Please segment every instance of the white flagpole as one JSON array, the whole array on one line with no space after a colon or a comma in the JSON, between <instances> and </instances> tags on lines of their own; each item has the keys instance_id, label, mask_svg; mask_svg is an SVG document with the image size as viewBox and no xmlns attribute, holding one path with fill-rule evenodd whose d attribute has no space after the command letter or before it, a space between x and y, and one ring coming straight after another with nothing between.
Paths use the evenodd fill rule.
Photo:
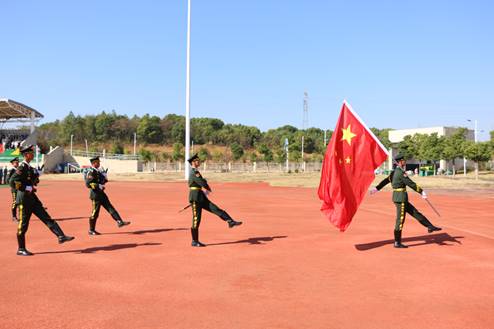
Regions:
<instances>
[{"instance_id":1,"label":"white flagpole","mask_svg":"<svg viewBox=\"0 0 494 329\"><path fill-rule=\"evenodd\" d=\"M185 180L188 180L189 172L189 164L187 161L190 155L190 40L191 4L191 0L188 0L187 21L187 45L186 81L186 105L185 130L186 128L185 137L185 159L184 164Z\"/></svg>"}]
</instances>

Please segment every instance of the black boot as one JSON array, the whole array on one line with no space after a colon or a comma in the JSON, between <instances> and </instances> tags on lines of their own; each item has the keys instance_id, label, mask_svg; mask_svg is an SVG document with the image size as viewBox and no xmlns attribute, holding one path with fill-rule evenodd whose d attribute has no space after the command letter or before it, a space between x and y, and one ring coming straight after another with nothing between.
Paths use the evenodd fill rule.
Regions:
<instances>
[{"instance_id":1,"label":"black boot","mask_svg":"<svg viewBox=\"0 0 494 329\"><path fill-rule=\"evenodd\" d=\"M394 235L395 239L394 246L396 248L407 248L409 247L401 243L401 239L402 233L401 231L394 231Z\"/></svg>"},{"instance_id":2,"label":"black boot","mask_svg":"<svg viewBox=\"0 0 494 329\"><path fill-rule=\"evenodd\" d=\"M243 223L240 221L236 221L232 219L231 219L227 221L228 223L229 228L234 228L232 227L240 225Z\"/></svg>"},{"instance_id":3,"label":"black boot","mask_svg":"<svg viewBox=\"0 0 494 329\"><path fill-rule=\"evenodd\" d=\"M91 235L99 235L102 233L97 232L95 229L96 223L96 219L91 219L90 217L89 222L89 229L88 234Z\"/></svg>"},{"instance_id":4,"label":"black boot","mask_svg":"<svg viewBox=\"0 0 494 329\"><path fill-rule=\"evenodd\" d=\"M196 247L205 247L206 245L200 242L199 239L199 233L198 229L195 229L191 228L192 241L191 246Z\"/></svg>"},{"instance_id":5,"label":"black boot","mask_svg":"<svg viewBox=\"0 0 494 329\"><path fill-rule=\"evenodd\" d=\"M63 231L60 227L57 222L53 222L49 227L52 232L58 237L58 243L61 244L74 239L74 237L70 236L66 236Z\"/></svg>"},{"instance_id":6,"label":"black boot","mask_svg":"<svg viewBox=\"0 0 494 329\"><path fill-rule=\"evenodd\" d=\"M120 219L120 220L117 221L117 224L119 228L130 224L132 222L128 221L124 221Z\"/></svg>"},{"instance_id":7,"label":"black boot","mask_svg":"<svg viewBox=\"0 0 494 329\"><path fill-rule=\"evenodd\" d=\"M431 233L435 231L439 231L443 229L439 227L437 227L431 224L432 225L428 227L428 233Z\"/></svg>"},{"instance_id":8,"label":"black boot","mask_svg":"<svg viewBox=\"0 0 494 329\"><path fill-rule=\"evenodd\" d=\"M17 255L24 256L29 256L33 255L31 252L26 249L25 244L25 235L17 235L18 244L18 248Z\"/></svg>"},{"instance_id":9,"label":"black boot","mask_svg":"<svg viewBox=\"0 0 494 329\"><path fill-rule=\"evenodd\" d=\"M62 235L64 236L59 236L58 239L59 244L60 244L70 241L74 239L74 237L70 236Z\"/></svg>"}]
</instances>

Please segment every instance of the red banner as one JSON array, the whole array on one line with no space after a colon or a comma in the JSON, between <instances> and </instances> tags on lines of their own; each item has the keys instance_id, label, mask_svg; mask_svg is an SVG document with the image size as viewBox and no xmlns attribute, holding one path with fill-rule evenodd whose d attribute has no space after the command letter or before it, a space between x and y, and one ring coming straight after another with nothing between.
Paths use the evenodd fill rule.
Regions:
<instances>
[{"instance_id":1,"label":"red banner","mask_svg":"<svg viewBox=\"0 0 494 329\"><path fill-rule=\"evenodd\" d=\"M321 209L330 222L342 231L347 229L360 204L367 192L369 186L375 178L374 170L386 160L388 152L375 136L352 109L345 100L337 124L327 148L323 164L318 192L319 197L323 202Z\"/></svg>"}]
</instances>

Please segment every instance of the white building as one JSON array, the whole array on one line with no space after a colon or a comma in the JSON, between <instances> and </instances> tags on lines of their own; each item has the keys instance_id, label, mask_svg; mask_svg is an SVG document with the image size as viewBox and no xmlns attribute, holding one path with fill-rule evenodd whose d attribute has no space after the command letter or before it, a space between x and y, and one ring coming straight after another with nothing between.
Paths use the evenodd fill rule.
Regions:
<instances>
[{"instance_id":1,"label":"white building","mask_svg":"<svg viewBox=\"0 0 494 329\"><path fill-rule=\"evenodd\" d=\"M394 157L398 152L397 144L403 140L407 136L412 136L416 134L425 134L429 135L435 133L440 137L443 136L450 136L454 134L460 128L456 127L429 127L427 128L403 129L389 131L389 139L393 146L390 150L390 154ZM457 168L462 167L466 164L466 160L462 159L455 159L455 167ZM466 139L469 140L474 141L474 130L468 129ZM444 160L440 160L440 168L444 170L447 168L447 162ZM413 160L406 161L412 164L418 164L418 161L411 159ZM389 160L389 167L392 168L392 157Z\"/></svg>"}]
</instances>

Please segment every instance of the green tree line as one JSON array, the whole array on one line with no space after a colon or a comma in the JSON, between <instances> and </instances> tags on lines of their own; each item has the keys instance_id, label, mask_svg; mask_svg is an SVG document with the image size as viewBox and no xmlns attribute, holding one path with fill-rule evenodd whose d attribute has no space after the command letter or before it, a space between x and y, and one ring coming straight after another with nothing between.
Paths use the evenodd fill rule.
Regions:
<instances>
[{"instance_id":1,"label":"green tree line","mask_svg":"<svg viewBox=\"0 0 494 329\"><path fill-rule=\"evenodd\" d=\"M40 125L38 129L39 139L42 144L51 145L69 145L71 134L75 144L84 144L85 138L90 143L113 143L112 153L123 153L123 145L132 144L135 132L140 144L150 144L173 145L173 153L154 155L145 150L140 151L142 158L181 160L182 156L185 132L185 116L171 114L161 117L148 115L130 117L113 112L102 112L96 115L75 116L71 111L64 119ZM304 139L304 155L310 156L310 160L322 160L326 147L324 140L324 130L317 128L299 129L293 126L287 125L263 132L256 127L237 124L227 124L216 118L191 118L191 138L195 145L216 145L225 146L230 150L229 158L234 160L243 159L254 161L281 162L285 161L286 153L284 149L285 138L289 143L289 155L291 161L302 161L302 135ZM491 132L491 142L474 144L466 140L466 129L461 129L451 136L421 135L407 136L398 146L400 151L407 157L434 163L442 159L450 160L464 156L476 162L486 161L491 158L494 141L494 132ZM390 129L370 128L387 149L391 146L388 136ZM221 160L224 155L208 151L207 147L200 147L198 151L201 158L206 159ZM331 137L333 131L327 130L326 143Z\"/></svg>"},{"instance_id":2,"label":"green tree line","mask_svg":"<svg viewBox=\"0 0 494 329\"><path fill-rule=\"evenodd\" d=\"M430 134L416 134L412 136L406 136L398 145L398 151L408 159L413 158L422 163L431 163L436 167L439 160L443 159L448 161L448 165L452 170L454 175L456 170L454 163L454 159L465 158L474 162L476 169L476 173L478 173L479 164L491 160L494 154L494 132L491 132L491 140L486 142L480 142L476 143L466 138L468 130L465 128L459 128L456 132L448 136L440 136L436 133Z\"/></svg>"}]
</instances>

